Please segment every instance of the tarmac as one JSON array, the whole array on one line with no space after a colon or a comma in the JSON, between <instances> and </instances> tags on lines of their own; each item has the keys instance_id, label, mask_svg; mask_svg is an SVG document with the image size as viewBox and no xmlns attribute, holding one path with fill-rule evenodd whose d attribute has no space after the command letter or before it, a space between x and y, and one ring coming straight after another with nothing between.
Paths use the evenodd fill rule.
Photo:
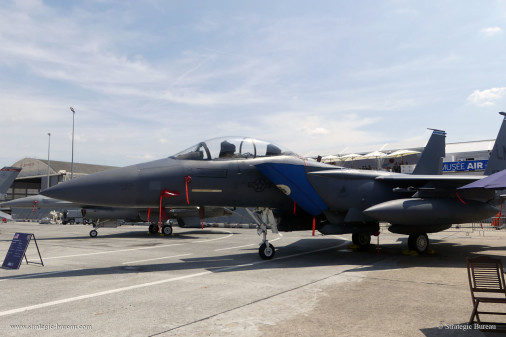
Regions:
<instances>
[{"instance_id":1,"label":"tarmac","mask_svg":"<svg viewBox=\"0 0 506 337\"><path fill-rule=\"evenodd\" d=\"M90 226L78 225L71 226L8 222L0 225L0 259L4 259L15 232L34 233L44 266L32 262L40 262L35 242L31 242L26 253L29 263L23 262L18 270L0 269L0 336L229 336L498 336L488 332L482 332L467 324L472 308L465 258L486 255L504 258L506 238L505 230L488 231L470 230L430 234L432 254L404 255L408 237L384 232L372 241L369 251L357 251L350 248L351 235L327 236L312 236L310 231L269 234L268 239L277 247L276 256L270 261L261 260L258 254L259 237L255 229L239 228L175 228L171 237L147 234L147 227L127 226L100 229L98 238L89 238Z\"/></svg>"}]
</instances>

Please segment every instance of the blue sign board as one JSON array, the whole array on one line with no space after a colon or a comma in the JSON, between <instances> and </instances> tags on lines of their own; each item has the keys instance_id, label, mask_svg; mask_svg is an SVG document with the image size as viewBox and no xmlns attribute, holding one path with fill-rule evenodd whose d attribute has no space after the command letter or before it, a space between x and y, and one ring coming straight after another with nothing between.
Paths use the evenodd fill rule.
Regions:
<instances>
[{"instance_id":1,"label":"blue sign board","mask_svg":"<svg viewBox=\"0 0 506 337\"><path fill-rule=\"evenodd\" d=\"M487 166L488 160L474 160L472 161L468 161L448 162L444 162L443 165L443 172L448 172L469 171L481 171L485 170L486 166Z\"/></svg>"},{"instance_id":2,"label":"blue sign board","mask_svg":"<svg viewBox=\"0 0 506 337\"><path fill-rule=\"evenodd\" d=\"M3 263L2 268L11 269L19 269L23 258L24 257L29 243L31 239L33 234L23 233L15 233L15 234Z\"/></svg>"}]
</instances>

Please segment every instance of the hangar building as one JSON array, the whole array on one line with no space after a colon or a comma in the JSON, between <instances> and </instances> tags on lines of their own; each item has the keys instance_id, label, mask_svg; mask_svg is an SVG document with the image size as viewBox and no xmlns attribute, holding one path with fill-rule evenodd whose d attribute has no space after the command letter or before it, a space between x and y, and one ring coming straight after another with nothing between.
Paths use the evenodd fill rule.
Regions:
<instances>
[{"instance_id":1,"label":"hangar building","mask_svg":"<svg viewBox=\"0 0 506 337\"><path fill-rule=\"evenodd\" d=\"M22 168L21 172L9 190L7 191L6 200L11 200L39 194L40 191L48 187L48 175L49 177L49 186L53 186L60 182L69 180L71 175L71 168L72 164L69 162L56 161L50 160L49 165L47 160L31 158L25 158L15 162L12 166ZM114 168L111 166L97 165L78 163L74 163L74 178L89 174Z\"/></svg>"}]
</instances>

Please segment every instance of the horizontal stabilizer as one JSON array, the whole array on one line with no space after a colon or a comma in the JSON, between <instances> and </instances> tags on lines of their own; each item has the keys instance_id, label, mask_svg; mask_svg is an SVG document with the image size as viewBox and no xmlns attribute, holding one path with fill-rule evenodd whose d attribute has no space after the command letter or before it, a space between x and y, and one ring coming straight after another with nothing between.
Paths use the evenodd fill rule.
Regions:
<instances>
[{"instance_id":1,"label":"horizontal stabilizer","mask_svg":"<svg viewBox=\"0 0 506 337\"><path fill-rule=\"evenodd\" d=\"M501 190L502 189L506 189L506 170L502 170L489 176L461 187L458 189L470 189L474 188L493 189Z\"/></svg>"}]
</instances>

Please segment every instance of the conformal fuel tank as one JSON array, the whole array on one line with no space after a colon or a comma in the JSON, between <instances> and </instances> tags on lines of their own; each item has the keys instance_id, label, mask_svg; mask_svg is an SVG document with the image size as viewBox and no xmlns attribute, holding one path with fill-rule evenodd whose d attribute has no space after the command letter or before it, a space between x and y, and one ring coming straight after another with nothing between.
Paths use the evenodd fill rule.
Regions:
<instances>
[{"instance_id":1,"label":"conformal fuel tank","mask_svg":"<svg viewBox=\"0 0 506 337\"><path fill-rule=\"evenodd\" d=\"M424 199L420 198L409 198L388 201L373 206L363 211L363 213L379 221L395 224L424 225L437 225L463 223L478 221L488 218L496 214L499 210L495 207L487 203L471 200L463 200L448 198L443 198L439 199L433 198Z\"/></svg>"}]
</instances>

